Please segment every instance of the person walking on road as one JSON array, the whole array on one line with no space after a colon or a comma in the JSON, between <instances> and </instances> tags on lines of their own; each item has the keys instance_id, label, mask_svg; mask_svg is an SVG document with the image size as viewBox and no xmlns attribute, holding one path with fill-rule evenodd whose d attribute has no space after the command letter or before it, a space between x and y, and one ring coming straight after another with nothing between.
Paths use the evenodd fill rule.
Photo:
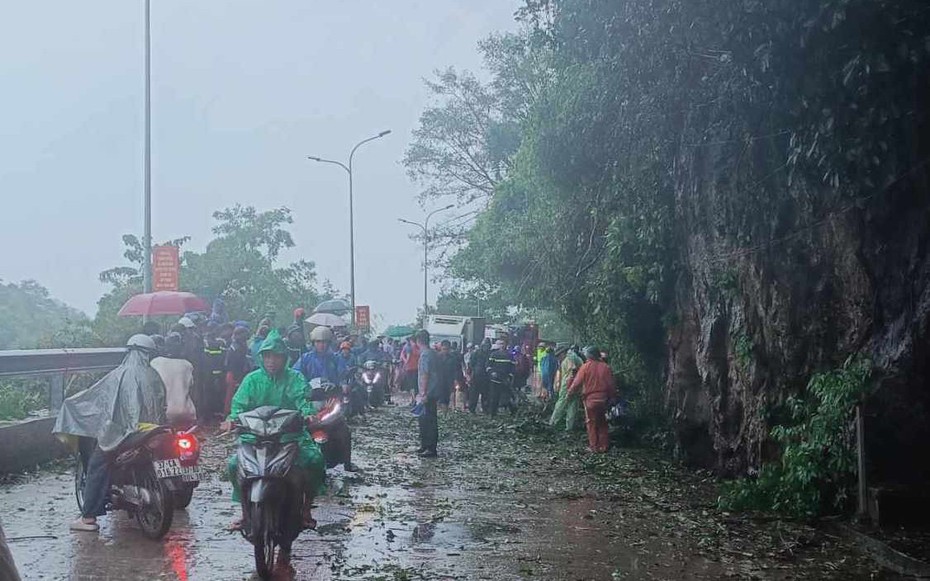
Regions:
<instances>
[{"instance_id":1,"label":"person walking on road","mask_svg":"<svg viewBox=\"0 0 930 581\"><path fill-rule=\"evenodd\" d=\"M617 397L616 383L611 369L608 364L601 360L601 351L595 347L587 347L584 353L587 359L580 369L569 387L569 393L581 392L584 405L589 443L589 451L597 453L603 453L607 451L609 446L609 438L606 412L609 401Z\"/></svg>"},{"instance_id":2,"label":"person walking on road","mask_svg":"<svg viewBox=\"0 0 930 581\"><path fill-rule=\"evenodd\" d=\"M467 361L467 367L469 376L468 405L469 412L473 414L477 411L479 399L484 412L489 413L489 378L487 369L490 350L490 341L486 338L470 355Z\"/></svg>"},{"instance_id":3,"label":"person walking on road","mask_svg":"<svg viewBox=\"0 0 930 581\"><path fill-rule=\"evenodd\" d=\"M514 371L515 367L504 341L498 340L495 344L495 348L490 354L488 360L488 366L490 385L490 399L488 413L493 416L497 415L498 408L502 404L510 408L512 414L516 412L511 391L514 379Z\"/></svg>"},{"instance_id":4,"label":"person walking on road","mask_svg":"<svg viewBox=\"0 0 930 581\"><path fill-rule=\"evenodd\" d=\"M232 398L245 376L252 371L252 363L250 359L250 350L247 344L249 330L245 327L236 327L233 332L231 343L225 354L225 385L226 389L224 403L224 418L230 413Z\"/></svg>"},{"instance_id":5,"label":"person walking on road","mask_svg":"<svg viewBox=\"0 0 930 581\"><path fill-rule=\"evenodd\" d=\"M541 382L544 390L544 394L550 402L555 400L554 382L558 366L558 361L551 347L548 347L543 355L539 365Z\"/></svg>"},{"instance_id":6,"label":"person walking on road","mask_svg":"<svg viewBox=\"0 0 930 581\"><path fill-rule=\"evenodd\" d=\"M577 372L583 364L583 360L577 351L577 347L573 346L569 349L560 349L556 356L561 355L562 359L559 367L558 380L559 389L557 402L549 423L553 428L564 421L565 431L570 432L574 430L577 425L581 409L580 399L577 394L569 394L569 387Z\"/></svg>"},{"instance_id":7,"label":"person walking on road","mask_svg":"<svg viewBox=\"0 0 930 581\"><path fill-rule=\"evenodd\" d=\"M419 349L417 374L418 392L417 401L423 403L423 411L418 418L419 423L420 447L417 454L424 458L432 458L437 456L438 438L438 412L437 405L442 396L441 376L437 353L429 347L430 336L427 330L419 330L416 335L416 342Z\"/></svg>"},{"instance_id":8,"label":"person walking on road","mask_svg":"<svg viewBox=\"0 0 930 581\"><path fill-rule=\"evenodd\" d=\"M197 411L192 398L192 390L194 385L193 366L189 361L183 358L183 338L179 333L173 332L166 337L164 355L159 356L152 359L150 365L157 372L165 386L166 402L166 416L169 423L175 427L187 429L194 425L197 419Z\"/></svg>"},{"instance_id":9,"label":"person walking on road","mask_svg":"<svg viewBox=\"0 0 930 581\"><path fill-rule=\"evenodd\" d=\"M404 376L402 385L402 389L412 392L411 401L415 400L418 393L418 366L421 348L412 336L403 349L401 357L404 371Z\"/></svg>"}]
</instances>

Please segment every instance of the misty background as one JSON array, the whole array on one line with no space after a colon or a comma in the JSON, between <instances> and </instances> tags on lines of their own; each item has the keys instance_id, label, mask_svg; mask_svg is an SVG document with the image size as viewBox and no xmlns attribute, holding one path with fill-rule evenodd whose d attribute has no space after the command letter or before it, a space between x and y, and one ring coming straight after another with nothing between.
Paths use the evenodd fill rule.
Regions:
<instances>
[{"instance_id":1,"label":"misty background","mask_svg":"<svg viewBox=\"0 0 930 581\"><path fill-rule=\"evenodd\" d=\"M354 158L357 304L370 304L376 320L387 323L412 321L422 300L422 246L408 238L414 229L397 221L398 216L422 222L424 212L399 160L429 96L422 79L447 66L477 70L482 63L474 45L492 31L513 30L517 0L454 0L355 2L225 0L221 1L153 0L152 5L152 139L153 243L189 235L185 249L201 250L210 237L213 211L240 203L261 210L284 206L293 210L295 247L282 253L281 263L302 258L315 261L320 280L330 280L341 292L349 291L347 177L339 167L307 161L307 154L346 161L350 148L361 139L390 128L393 134L362 147ZM142 232L143 65L143 1L75 1L8 3L0 21L0 78L4 116L0 117L0 192L5 206L0 221L0 243L6 249L0 276L6 282L35 278L55 297L92 315L105 286L97 278L99 271L123 263L121 234ZM439 285L432 285L430 298L433 302Z\"/></svg>"}]
</instances>

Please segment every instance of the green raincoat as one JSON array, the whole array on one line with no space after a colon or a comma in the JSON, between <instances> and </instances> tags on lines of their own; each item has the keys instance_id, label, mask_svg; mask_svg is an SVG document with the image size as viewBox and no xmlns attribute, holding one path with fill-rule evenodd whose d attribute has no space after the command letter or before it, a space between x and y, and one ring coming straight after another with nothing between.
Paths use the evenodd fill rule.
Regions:
<instances>
[{"instance_id":1,"label":"green raincoat","mask_svg":"<svg viewBox=\"0 0 930 581\"><path fill-rule=\"evenodd\" d=\"M555 427L564 420L566 432L571 431L580 425L579 421L582 416L582 406L580 392L572 395L568 395L568 389L575 374L584 362L574 351L568 351L565 356L560 366L561 378L558 398L550 422L551 426Z\"/></svg>"},{"instance_id":2,"label":"green raincoat","mask_svg":"<svg viewBox=\"0 0 930 581\"><path fill-rule=\"evenodd\" d=\"M231 402L231 411L227 419L234 422L240 414L264 406L274 406L284 409L298 410L305 418L317 414L318 411L313 403L306 398L306 382L301 374L285 366L277 377L270 376L263 367L252 372L244 377ZM320 449L305 428L304 433L285 436L284 441L298 441L300 449L296 464L304 471L304 481L308 488L308 493L314 496L322 491L325 474L325 463ZM259 354L269 351L275 352L287 357L287 348L279 333L273 329L259 347ZM238 486L236 486L237 455L233 454L228 460L228 474L233 485L233 500L239 502ZM240 437L246 441L254 441L254 436L246 434Z\"/></svg>"}]
</instances>

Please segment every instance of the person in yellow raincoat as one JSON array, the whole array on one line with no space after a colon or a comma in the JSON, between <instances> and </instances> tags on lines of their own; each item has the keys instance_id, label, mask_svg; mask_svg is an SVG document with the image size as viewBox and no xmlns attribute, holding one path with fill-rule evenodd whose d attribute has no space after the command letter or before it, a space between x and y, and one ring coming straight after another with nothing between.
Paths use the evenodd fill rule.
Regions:
<instances>
[{"instance_id":1,"label":"person in yellow raincoat","mask_svg":"<svg viewBox=\"0 0 930 581\"><path fill-rule=\"evenodd\" d=\"M222 427L226 431L230 430L240 414L250 411L262 406L271 406L298 411L306 418L316 417L318 410L306 396L306 382L302 375L286 366L288 348L277 330L271 330L259 348L261 367L245 376L232 399L230 413ZM302 482L309 497L313 498L322 490L325 476L325 463L320 449L305 428L302 433L294 436L300 445L296 465L302 472ZM237 484L237 457L234 453L228 460L228 474L233 486L233 500L239 503L239 490ZM310 504L308 501L304 518L306 527L311 528L316 524L310 516ZM233 529L242 522L234 521ZM251 437L243 434L242 438Z\"/></svg>"}]
</instances>

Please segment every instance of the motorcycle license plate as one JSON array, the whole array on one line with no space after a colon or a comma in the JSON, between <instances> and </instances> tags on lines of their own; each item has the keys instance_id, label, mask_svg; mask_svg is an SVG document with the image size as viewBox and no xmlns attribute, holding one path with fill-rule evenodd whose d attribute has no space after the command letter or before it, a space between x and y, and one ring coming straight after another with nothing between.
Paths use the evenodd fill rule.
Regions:
<instances>
[{"instance_id":1,"label":"motorcycle license plate","mask_svg":"<svg viewBox=\"0 0 930 581\"><path fill-rule=\"evenodd\" d=\"M199 473L196 466L181 466L179 459L168 459L166 460L159 460L153 461L153 466L155 473L158 478L170 478L179 477L186 482L194 482L199 481Z\"/></svg>"}]
</instances>

